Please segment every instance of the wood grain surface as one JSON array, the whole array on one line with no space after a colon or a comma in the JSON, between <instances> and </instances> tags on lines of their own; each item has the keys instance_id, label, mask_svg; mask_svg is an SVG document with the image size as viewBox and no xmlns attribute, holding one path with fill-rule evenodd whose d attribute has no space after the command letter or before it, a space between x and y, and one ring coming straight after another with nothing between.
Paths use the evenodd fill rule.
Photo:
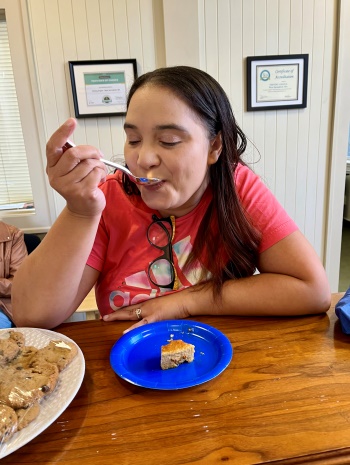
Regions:
<instances>
[{"instance_id":1,"label":"wood grain surface","mask_svg":"<svg viewBox=\"0 0 350 465\"><path fill-rule=\"evenodd\" d=\"M86 362L86 374L80 390L71 404L57 420L30 443L3 459L0 464L29 464L106 465L110 464L133 465L201 465L230 464L241 465L270 463L279 464L325 464L329 465L350 464L350 338L342 333L332 306L327 315L291 318L203 317L196 319L220 329L231 341L234 351L234 356L228 368L216 378L199 386L176 391L157 391L134 386L119 378L112 370L109 363L110 349L130 323L106 323L98 320L64 324L55 329L74 340L82 349ZM341 294L334 294L333 305L338 300Z\"/></svg>"}]
</instances>

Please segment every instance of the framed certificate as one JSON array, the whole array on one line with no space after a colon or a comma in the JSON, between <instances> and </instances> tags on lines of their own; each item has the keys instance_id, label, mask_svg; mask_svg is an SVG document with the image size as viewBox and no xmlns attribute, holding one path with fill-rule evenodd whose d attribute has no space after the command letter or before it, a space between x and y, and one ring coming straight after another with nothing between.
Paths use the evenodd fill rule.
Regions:
<instances>
[{"instance_id":1,"label":"framed certificate","mask_svg":"<svg viewBox=\"0 0 350 465\"><path fill-rule=\"evenodd\" d=\"M308 53L299 55L283 55L267 56L247 57L247 111L286 109L296 109L305 108L307 104L308 57Z\"/></svg>"},{"instance_id":2,"label":"framed certificate","mask_svg":"<svg viewBox=\"0 0 350 465\"><path fill-rule=\"evenodd\" d=\"M74 61L69 61L69 67L72 87L75 115L78 118L106 116L114 116L125 115L126 109L127 96L130 88L137 76L137 72L136 59L127 59L123 60Z\"/></svg>"}]
</instances>

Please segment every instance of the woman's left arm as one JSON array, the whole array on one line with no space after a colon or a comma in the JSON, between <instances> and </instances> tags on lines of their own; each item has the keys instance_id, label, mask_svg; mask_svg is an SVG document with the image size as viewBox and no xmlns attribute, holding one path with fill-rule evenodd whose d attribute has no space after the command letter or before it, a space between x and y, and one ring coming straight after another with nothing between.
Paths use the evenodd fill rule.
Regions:
<instances>
[{"instance_id":1,"label":"woman's left arm","mask_svg":"<svg viewBox=\"0 0 350 465\"><path fill-rule=\"evenodd\" d=\"M328 282L325 271L316 253L307 240L299 231L295 231L269 248L260 255L258 267L260 273L250 277L226 281L223 287L221 299L214 299L212 284L208 283L202 286L196 286L158 298L148 300L138 305L134 305L118 311L104 319L108 321L137 319L136 309L141 308L142 319L135 324L132 328L145 324L166 319L174 319L209 314L257 316L279 316L313 314L323 313L329 309L331 296Z\"/></svg>"}]
</instances>

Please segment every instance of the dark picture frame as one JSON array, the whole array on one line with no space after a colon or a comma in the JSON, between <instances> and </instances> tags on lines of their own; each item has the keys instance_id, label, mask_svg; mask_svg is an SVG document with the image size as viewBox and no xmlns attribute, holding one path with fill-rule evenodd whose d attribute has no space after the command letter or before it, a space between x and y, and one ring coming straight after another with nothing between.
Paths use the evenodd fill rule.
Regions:
<instances>
[{"instance_id":1,"label":"dark picture frame","mask_svg":"<svg viewBox=\"0 0 350 465\"><path fill-rule=\"evenodd\" d=\"M126 115L126 102L128 93L133 83L137 77L137 66L136 59L112 59L110 60L69 61L69 66L75 114L76 118L118 116Z\"/></svg>"},{"instance_id":2,"label":"dark picture frame","mask_svg":"<svg viewBox=\"0 0 350 465\"><path fill-rule=\"evenodd\" d=\"M306 108L307 104L308 62L309 54L295 54L291 55L278 55L246 57L247 71L247 111L260 111L284 109L297 109Z\"/></svg>"}]
</instances>

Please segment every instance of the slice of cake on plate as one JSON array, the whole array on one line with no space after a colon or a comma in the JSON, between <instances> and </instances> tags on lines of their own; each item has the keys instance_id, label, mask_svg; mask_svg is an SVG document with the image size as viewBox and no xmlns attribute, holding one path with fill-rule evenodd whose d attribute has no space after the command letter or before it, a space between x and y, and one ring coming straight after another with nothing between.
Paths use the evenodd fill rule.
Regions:
<instances>
[{"instance_id":1,"label":"slice of cake on plate","mask_svg":"<svg viewBox=\"0 0 350 465\"><path fill-rule=\"evenodd\" d=\"M174 368L185 362L192 362L194 359L195 346L191 344L185 342L181 340L170 340L169 344L161 346L161 368L164 370L171 368Z\"/></svg>"}]
</instances>

